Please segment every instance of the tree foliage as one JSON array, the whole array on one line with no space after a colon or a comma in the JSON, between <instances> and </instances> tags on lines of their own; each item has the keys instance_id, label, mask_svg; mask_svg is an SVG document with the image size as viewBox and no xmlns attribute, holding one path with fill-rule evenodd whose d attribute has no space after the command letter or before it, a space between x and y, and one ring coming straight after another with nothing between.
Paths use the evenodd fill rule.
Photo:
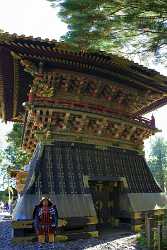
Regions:
<instances>
[{"instance_id":1,"label":"tree foliage","mask_svg":"<svg viewBox=\"0 0 167 250\"><path fill-rule=\"evenodd\" d=\"M8 191L6 190L2 191L0 191L0 201L7 202L8 200Z\"/></svg>"},{"instance_id":2,"label":"tree foliage","mask_svg":"<svg viewBox=\"0 0 167 250\"><path fill-rule=\"evenodd\" d=\"M61 38L74 46L78 46L82 50L105 50L118 53L118 48L125 52L125 46L127 46L134 49L129 49L130 53L134 53L147 54L151 52L155 53L157 59L163 58L167 53L167 0L147 0L149 1L142 0L138 1L130 0L85 0L49 0L54 7L60 6L59 16L63 22L67 23L69 32L68 30L67 34Z\"/></svg>"},{"instance_id":3,"label":"tree foliage","mask_svg":"<svg viewBox=\"0 0 167 250\"><path fill-rule=\"evenodd\" d=\"M12 131L7 135L7 139L8 145L5 149L0 151L0 176L3 182L3 188L6 188L10 183L11 185L12 181L9 176L10 169L23 169L24 165L25 165L29 162L30 156L21 148L22 138L22 125L18 123L15 123L14 122Z\"/></svg>"},{"instance_id":4,"label":"tree foliage","mask_svg":"<svg viewBox=\"0 0 167 250\"><path fill-rule=\"evenodd\" d=\"M9 144L5 150L4 151L5 156L7 160L11 165L17 167L15 168L21 169L27 164L29 159L29 155L21 148L22 138L22 125L18 123L14 123L12 131L7 135L7 141Z\"/></svg>"},{"instance_id":5,"label":"tree foliage","mask_svg":"<svg viewBox=\"0 0 167 250\"><path fill-rule=\"evenodd\" d=\"M150 154L148 163L151 170L154 176L158 182L164 192L167 188L167 141L160 137L156 137L153 141L151 145Z\"/></svg>"}]
</instances>

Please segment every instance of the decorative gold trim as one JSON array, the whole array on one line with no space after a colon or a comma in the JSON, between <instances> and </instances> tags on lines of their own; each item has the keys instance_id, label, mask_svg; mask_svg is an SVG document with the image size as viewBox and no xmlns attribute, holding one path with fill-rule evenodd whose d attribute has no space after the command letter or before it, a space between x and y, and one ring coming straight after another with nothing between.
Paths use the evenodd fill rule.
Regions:
<instances>
[{"instance_id":1,"label":"decorative gold trim","mask_svg":"<svg viewBox=\"0 0 167 250\"><path fill-rule=\"evenodd\" d=\"M134 212L136 213L132 214L132 218L135 219L141 219L142 217L142 216L141 212Z\"/></svg>"},{"instance_id":2,"label":"decorative gold trim","mask_svg":"<svg viewBox=\"0 0 167 250\"><path fill-rule=\"evenodd\" d=\"M91 224L95 225L93 224L98 224L98 218L96 217L88 217L88 223L86 224L90 225L88 224L93 225Z\"/></svg>"},{"instance_id":3,"label":"decorative gold trim","mask_svg":"<svg viewBox=\"0 0 167 250\"><path fill-rule=\"evenodd\" d=\"M99 232L97 231L91 231L93 232L88 232L88 235L92 237L98 238L99 236Z\"/></svg>"},{"instance_id":4,"label":"decorative gold trim","mask_svg":"<svg viewBox=\"0 0 167 250\"><path fill-rule=\"evenodd\" d=\"M25 71L29 73L33 76L38 73L38 67L34 64L36 63L34 63L29 60L25 59L21 59L20 63L21 63L24 68Z\"/></svg>"},{"instance_id":5,"label":"decorative gold trim","mask_svg":"<svg viewBox=\"0 0 167 250\"><path fill-rule=\"evenodd\" d=\"M11 56L12 54L13 59L20 60L21 58L18 54L13 51L11 51Z\"/></svg>"},{"instance_id":6,"label":"decorative gold trim","mask_svg":"<svg viewBox=\"0 0 167 250\"><path fill-rule=\"evenodd\" d=\"M16 229L27 228L32 228L32 225L33 221L32 220L28 220L26 221L12 221L12 228Z\"/></svg>"},{"instance_id":7,"label":"decorative gold trim","mask_svg":"<svg viewBox=\"0 0 167 250\"><path fill-rule=\"evenodd\" d=\"M121 179L123 183L123 187L126 189L128 189L128 183L126 177L121 177Z\"/></svg>"},{"instance_id":8,"label":"decorative gold trim","mask_svg":"<svg viewBox=\"0 0 167 250\"><path fill-rule=\"evenodd\" d=\"M65 219L58 219L58 227L66 226L68 223L69 222Z\"/></svg>"},{"instance_id":9,"label":"decorative gold trim","mask_svg":"<svg viewBox=\"0 0 167 250\"><path fill-rule=\"evenodd\" d=\"M68 240L68 236L64 235L56 235L55 238L55 242L64 241Z\"/></svg>"},{"instance_id":10,"label":"decorative gold trim","mask_svg":"<svg viewBox=\"0 0 167 250\"><path fill-rule=\"evenodd\" d=\"M143 225L132 225L131 229L132 227L132 231L135 231L133 232L138 233L142 231L142 229Z\"/></svg>"},{"instance_id":11,"label":"decorative gold trim","mask_svg":"<svg viewBox=\"0 0 167 250\"><path fill-rule=\"evenodd\" d=\"M114 147L123 149L127 149L136 151L140 153L144 152L143 151L143 145L138 145L131 143L126 142L118 139L119 140L115 140L111 138L101 137L98 138L97 136L82 134L70 133L66 133L60 132L56 133L50 132L48 138L44 137L46 136L46 132L44 133L39 131L35 133L35 135L38 139L40 138L42 143L45 144L52 144L55 140L58 141L64 141L77 142L85 144L92 144L98 146L104 146L105 148L110 147Z\"/></svg>"},{"instance_id":12,"label":"decorative gold trim","mask_svg":"<svg viewBox=\"0 0 167 250\"><path fill-rule=\"evenodd\" d=\"M87 175L83 175L83 183L85 188L89 188L89 183L90 177Z\"/></svg>"},{"instance_id":13,"label":"decorative gold trim","mask_svg":"<svg viewBox=\"0 0 167 250\"><path fill-rule=\"evenodd\" d=\"M159 216L160 215L164 215L165 213L165 208L164 210L160 209L156 210L154 210L154 215Z\"/></svg>"}]
</instances>

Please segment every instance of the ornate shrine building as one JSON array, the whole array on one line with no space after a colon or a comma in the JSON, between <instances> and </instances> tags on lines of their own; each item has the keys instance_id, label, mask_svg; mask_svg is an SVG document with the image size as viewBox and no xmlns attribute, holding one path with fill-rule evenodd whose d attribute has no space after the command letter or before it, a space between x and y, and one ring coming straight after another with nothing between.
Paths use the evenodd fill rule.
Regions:
<instances>
[{"instance_id":1,"label":"ornate shrine building","mask_svg":"<svg viewBox=\"0 0 167 250\"><path fill-rule=\"evenodd\" d=\"M150 172L144 157L143 144L145 139L157 132L154 119L149 120L141 116L167 103L167 78L154 71L123 58L109 54L78 52L64 43L23 36L11 35L3 32L0 36L0 116L5 121L21 122L24 127L22 147L33 156L30 162L30 168L22 196L18 201L13 214L14 237L19 241L22 237L33 240L32 217L34 208L43 196L49 197L57 206L59 217L59 228L56 240L73 238L78 233L78 237L97 236L96 224L110 224L114 226L129 224L134 231L141 231L144 221L145 215L151 215L156 221L160 220L164 212L166 200L165 196ZM71 233L71 228L75 233Z\"/></svg>"}]
</instances>

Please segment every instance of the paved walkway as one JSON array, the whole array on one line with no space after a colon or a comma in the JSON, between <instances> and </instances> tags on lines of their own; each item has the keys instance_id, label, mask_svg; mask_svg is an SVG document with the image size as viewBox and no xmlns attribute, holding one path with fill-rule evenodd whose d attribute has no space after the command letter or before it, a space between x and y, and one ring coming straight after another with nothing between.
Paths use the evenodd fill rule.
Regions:
<instances>
[{"instance_id":1,"label":"paved walkway","mask_svg":"<svg viewBox=\"0 0 167 250\"><path fill-rule=\"evenodd\" d=\"M105 232L101 235L99 239L95 239L93 238L85 240L70 241L68 242L63 243L47 244L39 245L38 243L30 244L20 244L16 245L11 242L12 234L11 225L11 221L1 221L0 224L0 250L48 250L52 249L59 250L145 250L136 245L136 235L124 232L112 232L110 233L109 231Z\"/></svg>"},{"instance_id":2,"label":"paved walkway","mask_svg":"<svg viewBox=\"0 0 167 250\"><path fill-rule=\"evenodd\" d=\"M7 212L0 212L0 223L4 218L5 216L9 216L11 215Z\"/></svg>"}]
</instances>

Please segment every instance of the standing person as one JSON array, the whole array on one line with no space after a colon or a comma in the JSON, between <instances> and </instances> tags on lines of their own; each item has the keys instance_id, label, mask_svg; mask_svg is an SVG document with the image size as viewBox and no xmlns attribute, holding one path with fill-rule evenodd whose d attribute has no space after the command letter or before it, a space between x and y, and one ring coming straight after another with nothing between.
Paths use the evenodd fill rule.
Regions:
<instances>
[{"instance_id":1,"label":"standing person","mask_svg":"<svg viewBox=\"0 0 167 250\"><path fill-rule=\"evenodd\" d=\"M9 210L9 205L7 201L4 206L4 209L7 213Z\"/></svg>"},{"instance_id":2,"label":"standing person","mask_svg":"<svg viewBox=\"0 0 167 250\"><path fill-rule=\"evenodd\" d=\"M48 242L46 241L53 242L54 242L54 236L55 232L58 222L58 215L56 207L55 207L49 199L45 198L43 199L42 199L38 206L35 207L33 215L35 230L38 237L38 241L41 243Z\"/></svg>"}]
</instances>

